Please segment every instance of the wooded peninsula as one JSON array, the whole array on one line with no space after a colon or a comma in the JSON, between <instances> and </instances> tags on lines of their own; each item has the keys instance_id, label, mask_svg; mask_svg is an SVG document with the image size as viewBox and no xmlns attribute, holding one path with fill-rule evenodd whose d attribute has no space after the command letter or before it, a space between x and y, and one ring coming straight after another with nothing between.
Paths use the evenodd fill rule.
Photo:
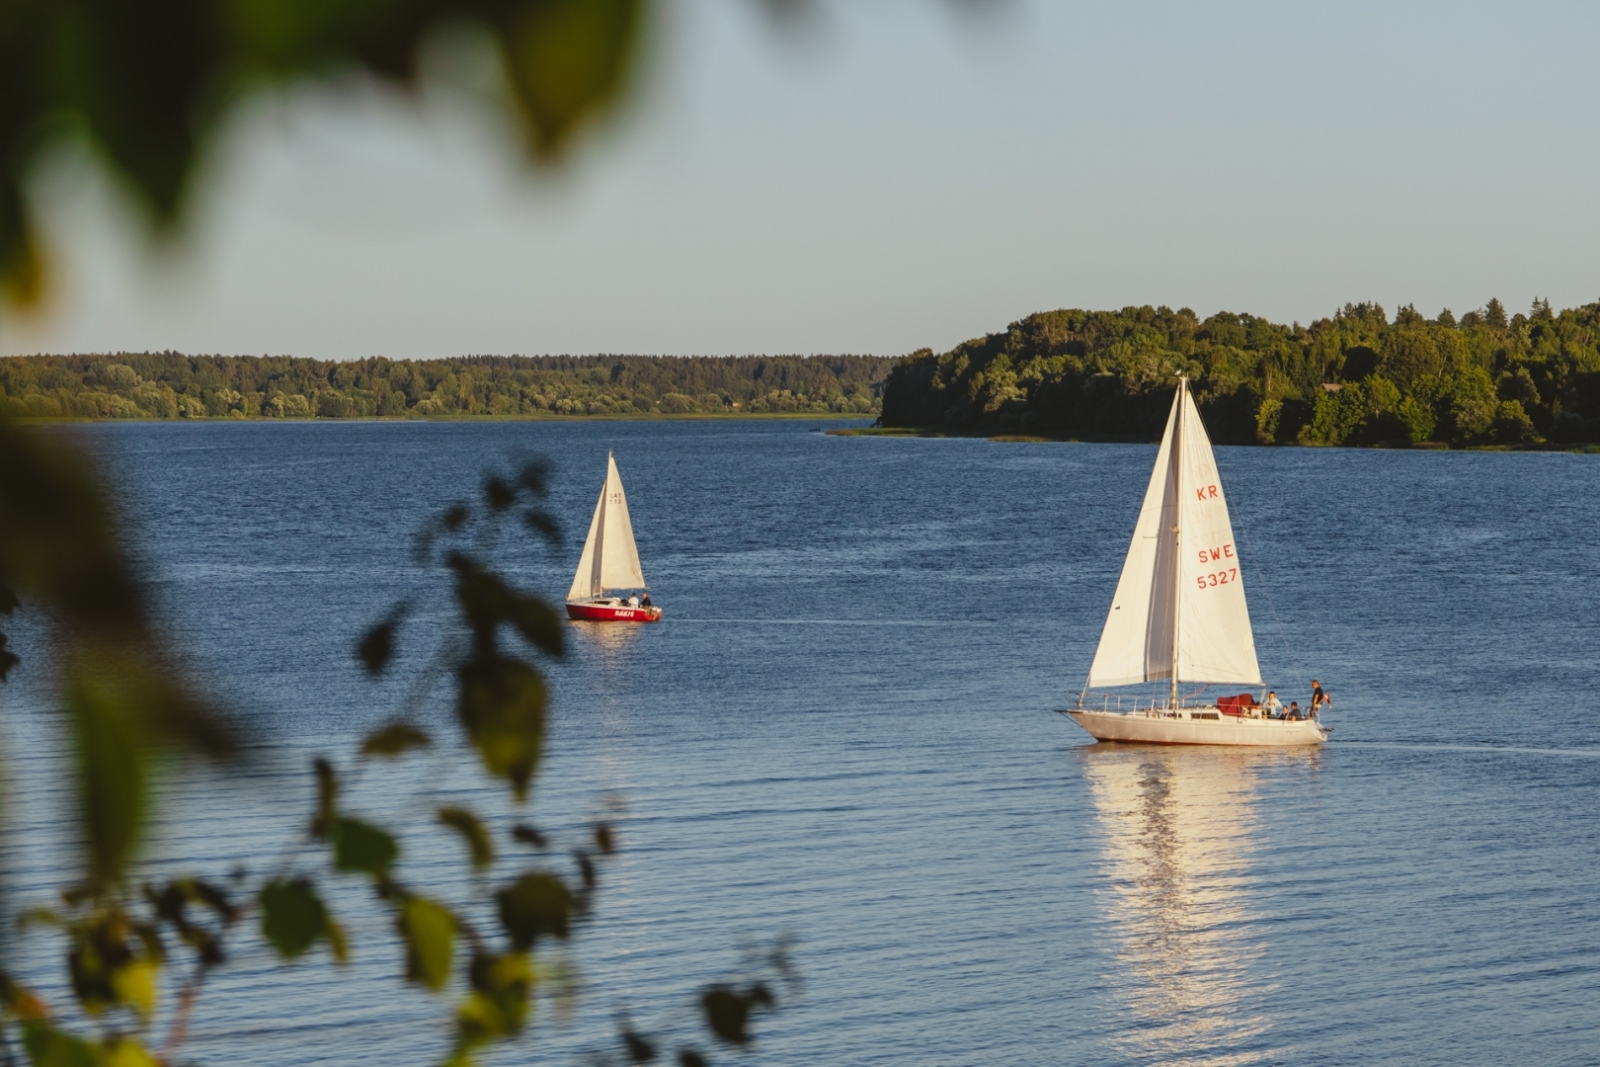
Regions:
<instances>
[{"instance_id":1,"label":"wooded peninsula","mask_svg":"<svg viewBox=\"0 0 1600 1067\"><path fill-rule=\"evenodd\" d=\"M1554 312L1547 301L1536 300L1529 313L1509 316L1498 299L1457 319L1448 309L1429 319L1408 304L1391 321L1376 303L1348 304L1329 318L1285 327L1248 314L1220 313L1201 320L1192 310L1144 306L1112 311L1061 310L1030 315L1000 332L964 343L941 355L923 349L895 365L883 395L882 425L957 433L1026 434L1065 438L1154 440L1161 434L1178 374L1187 374L1211 436L1217 443L1535 447L1600 442L1600 303Z\"/></svg>"},{"instance_id":2,"label":"wooded peninsula","mask_svg":"<svg viewBox=\"0 0 1600 1067\"><path fill-rule=\"evenodd\" d=\"M824 414L873 416L879 412L883 385L894 358L868 356L691 357L634 356L528 357L475 356L421 361L378 359L327 361L286 357L193 356L165 352L0 358L0 416L89 419L612 416Z\"/></svg>"}]
</instances>

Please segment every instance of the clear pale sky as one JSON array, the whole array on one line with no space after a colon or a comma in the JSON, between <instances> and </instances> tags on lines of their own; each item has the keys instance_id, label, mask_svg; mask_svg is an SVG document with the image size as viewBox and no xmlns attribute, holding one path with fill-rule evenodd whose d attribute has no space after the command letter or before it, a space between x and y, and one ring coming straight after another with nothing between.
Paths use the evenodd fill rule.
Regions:
<instances>
[{"instance_id":1,"label":"clear pale sky","mask_svg":"<svg viewBox=\"0 0 1600 1067\"><path fill-rule=\"evenodd\" d=\"M1541 295L1559 307L1600 300L1600 3L1085 4L1016 0L978 20L931 0L836 0L802 33L780 33L749 0L666 0L633 101L554 173L530 173L461 90L435 91L419 103L348 85L264 101L238 117L207 168L187 237L154 252L116 191L68 152L34 183L57 254L58 292L45 315L0 320L0 353L138 350L412 359L474 353L902 353L925 345L939 351L1040 309L1158 304L1244 311L1305 323L1351 300L1464 312L1497 295L1514 311Z\"/></svg>"}]
</instances>

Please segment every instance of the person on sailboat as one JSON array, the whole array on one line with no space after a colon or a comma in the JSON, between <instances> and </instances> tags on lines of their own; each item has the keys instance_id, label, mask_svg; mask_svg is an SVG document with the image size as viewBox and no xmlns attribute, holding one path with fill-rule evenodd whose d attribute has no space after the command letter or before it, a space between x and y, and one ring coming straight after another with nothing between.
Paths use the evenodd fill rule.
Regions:
<instances>
[{"instance_id":1,"label":"person on sailboat","mask_svg":"<svg viewBox=\"0 0 1600 1067\"><path fill-rule=\"evenodd\" d=\"M1299 721L1304 718L1297 701L1292 700L1284 719L1291 721Z\"/></svg>"},{"instance_id":2,"label":"person on sailboat","mask_svg":"<svg viewBox=\"0 0 1600 1067\"><path fill-rule=\"evenodd\" d=\"M1265 716L1270 719L1277 719L1283 716L1283 706L1273 690L1269 690L1263 708Z\"/></svg>"},{"instance_id":3,"label":"person on sailboat","mask_svg":"<svg viewBox=\"0 0 1600 1067\"><path fill-rule=\"evenodd\" d=\"M1331 707L1331 699L1321 687L1319 682L1313 678L1312 684L1313 688L1311 704L1311 716L1315 718L1324 707Z\"/></svg>"},{"instance_id":4,"label":"person on sailboat","mask_svg":"<svg viewBox=\"0 0 1600 1067\"><path fill-rule=\"evenodd\" d=\"M639 608L641 603L638 594L631 594L627 601L627 606L631 608Z\"/></svg>"},{"instance_id":5,"label":"person on sailboat","mask_svg":"<svg viewBox=\"0 0 1600 1067\"><path fill-rule=\"evenodd\" d=\"M644 592L639 602L641 607L648 609L653 606L651 599L648 592Z\"/></svg>"}]
</instances>

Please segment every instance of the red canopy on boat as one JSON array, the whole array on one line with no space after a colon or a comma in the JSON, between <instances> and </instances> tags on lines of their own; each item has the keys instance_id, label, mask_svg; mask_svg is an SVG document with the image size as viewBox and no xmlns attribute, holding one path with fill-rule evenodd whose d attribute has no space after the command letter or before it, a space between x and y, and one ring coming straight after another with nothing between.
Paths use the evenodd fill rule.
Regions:
<instances>
[{"instance_id":1,"label":"red canopy on boat","mask_svg":"<svg viewBox=\"0 0 1600 1067\"><path fill-rule=\"evenodd\" d=\"M1248 708L1254 708L1258 704L1251 693L1243 693L1237 695L1218 698L1216 704L1219 710L1224 714L1236 716L1242 716Z\"/></svg>"}]
</instances>

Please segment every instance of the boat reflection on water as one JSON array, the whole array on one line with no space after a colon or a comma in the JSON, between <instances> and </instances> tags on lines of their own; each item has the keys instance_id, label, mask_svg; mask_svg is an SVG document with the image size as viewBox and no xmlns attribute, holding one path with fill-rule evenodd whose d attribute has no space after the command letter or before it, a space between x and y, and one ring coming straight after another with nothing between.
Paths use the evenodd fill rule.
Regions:
<instances>
[{"instance_id":1,"label":"boat reflection on water","mask_svg":"<svg viewBox=\"0 0 1600 1067\"><path fill-rule=\"evenodd\" d=\"M1075 750L1092 790L1107 886L1099 895L1101 909L1116 947L1109 990L1124 1001L1131 1015L1115 1039L1130 1060L1143 1063L1219 1065L1280 1061L1288 1050L1273 1045L1271 1004L1283 994L1257 964L1265 949L1260 913L1251 903L1251 862L1256 845L1258 777L1272 766L1315 762L1314 751L1166 748L1097 744Z\"/></svg>"},{"instance_id":2,"label":"boat reflection on water","mask_svg":"<svg viewBox=\"0 0 1600 1067\"><path fill-rule=\"evenodd\" d=\"M568 624L570 645L576 649L580 647L594 655L600 664L609 665L640 638L643 628L636 626L622 626L600 622L574 621Z\"/></svg>"}]
</instances>

